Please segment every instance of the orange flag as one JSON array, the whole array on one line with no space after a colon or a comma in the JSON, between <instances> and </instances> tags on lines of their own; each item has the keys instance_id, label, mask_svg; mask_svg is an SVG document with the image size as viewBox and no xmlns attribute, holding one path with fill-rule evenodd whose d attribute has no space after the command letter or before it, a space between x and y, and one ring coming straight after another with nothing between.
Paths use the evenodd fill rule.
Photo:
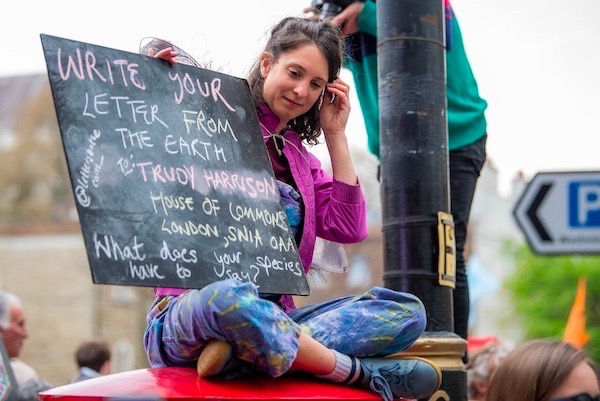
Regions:
<instances>
[{"instance_id":1,"label":"orange flag","mask_svg":"<svg viewBox=\"0 0 600 401\"><path fill-rule=\"evenodd\" d=\"M581 348L585 346L589 340L589 335L586 331L585 306L586 298L586 277L580 277L578 281L577 293L566 325L563 337L563 342L569 343L577 348Z\"/></svg>"}]
</instances>

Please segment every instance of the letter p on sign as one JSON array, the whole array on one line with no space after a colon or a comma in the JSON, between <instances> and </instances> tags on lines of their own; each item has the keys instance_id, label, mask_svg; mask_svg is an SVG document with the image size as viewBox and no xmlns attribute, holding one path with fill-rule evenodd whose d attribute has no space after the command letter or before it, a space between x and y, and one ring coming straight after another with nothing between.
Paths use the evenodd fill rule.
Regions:
<instances>
[{"instance_id":1,"label":"letter p on sign","mask_svg":"<svg viewBox=\"0 0 600 401\"><path fill-rule=\"evenodd\" d=\"M600 181L574 181L569 184L569 224L572 227L587 228L595 228L600 227Z\"/></svg>"}]
</instances>

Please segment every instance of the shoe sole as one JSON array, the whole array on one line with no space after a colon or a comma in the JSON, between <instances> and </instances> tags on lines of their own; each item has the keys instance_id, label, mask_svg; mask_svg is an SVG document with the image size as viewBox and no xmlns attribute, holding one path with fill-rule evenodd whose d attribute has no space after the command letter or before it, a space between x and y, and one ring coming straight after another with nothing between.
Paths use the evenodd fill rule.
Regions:
<instances>
[{"instance_id":1,"label":"shoe sole","mask_svg":"<svg viewBox=\"0 0 600 401\"><path fill-rule=\"evenodd\" d=\"M198 376L203 377L201 378L212 376L220 372L230 358L232 353L231 346L226 342L218 340L210 340L202 351L197 362L197 370Z\"/></svg>"}]
</instances>

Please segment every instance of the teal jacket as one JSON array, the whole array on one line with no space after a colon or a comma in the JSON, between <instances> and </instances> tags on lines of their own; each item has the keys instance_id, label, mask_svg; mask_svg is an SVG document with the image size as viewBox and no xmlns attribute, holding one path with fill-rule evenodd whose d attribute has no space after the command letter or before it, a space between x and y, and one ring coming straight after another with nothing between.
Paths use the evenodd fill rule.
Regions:
<instances>
[{"instance_id":1,"label":"teal jacket","mask_svg":"<svg viewBox=\"0 0 600 401\"><path fill-rule=\"evenodd\" d=\"M487 107L487 102L480 97L477 84L464 49L460 28L458 22L451 9L449 3L446 3L447 43L446 61L447 75L446 87L449 143L447 148L451 151L469 145L480 139L486 134L487 128L484 112ZM379 119L376 42L377 28L376 3L372 0L367 0L359 17L359 32L347 38L345 66L353 73L356 90L361 106L367 131L369 150L379 158Z\"/></svg>"}]
</instances>

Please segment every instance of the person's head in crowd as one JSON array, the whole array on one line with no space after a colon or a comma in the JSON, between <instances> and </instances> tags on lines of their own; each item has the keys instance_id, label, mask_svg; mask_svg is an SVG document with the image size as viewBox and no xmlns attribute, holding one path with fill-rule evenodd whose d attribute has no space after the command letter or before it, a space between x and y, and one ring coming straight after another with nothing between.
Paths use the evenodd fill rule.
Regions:
<instances>
[{"instance_id":1,"label":"person's head in crowd","mask_svg":"<svg viewBox=\"0 0 600 401\"><path fill-rule=\"evenodd\" d=\"M518 347L508 354L498 368L492 378L485 401L596 401L600 395L598 368L588 357L584 350L576 348L569 344L552 340L533 340Z\"/></svg>"},{"instance_id":2,"label":"person's head in crowd","mask_svg":"<svg viewBox=\"0 0 600 401\"><path fill-rule=\"evenodd\" d=\"M93 370L103 375L110 373L110 368L111 352L108 343L103 340L96 339L84 342L76 349L75 357L78 367L83 368L85 367Z\"/></svg>"},{"instance_id":3,"label":"person's head in crowd","mask_svg":"<svg viewBox=\"0 0 600 401\"><path fill-rule=\"evenodd\" d=\"M26 323L24 313L21 302L17 296L11 293L0 291L0 331L2 336L2 340L6 349L7 353L10 358L15 358L20 355L25 341L28 337L28 332L25 323Z\"/></svg>"},{"instance_id":4,"label":"person's head in crowd","mask_svg":"<svg viewBox=\"0 0 600 401\"><path fill-rule=\"evenodd\" d=\"M507 354L511 351L512 347L506 344L500 343L490 343L474 351L470 355L469 362L466 367L467 373L467 388L469 400L484 400L493 374Z\"/></svg>"},{"instance_id":5,"label":"person's head in crowd","mask_svg":"<svg viewBox=\"0 0 600 401\"><path fill-rule=\"evenodd\" d=\"M43 380L30 380L19 386L12 401L38 401L38 393L52 388L52 386L47 382Z\"/></svg>"}]
</instances>

